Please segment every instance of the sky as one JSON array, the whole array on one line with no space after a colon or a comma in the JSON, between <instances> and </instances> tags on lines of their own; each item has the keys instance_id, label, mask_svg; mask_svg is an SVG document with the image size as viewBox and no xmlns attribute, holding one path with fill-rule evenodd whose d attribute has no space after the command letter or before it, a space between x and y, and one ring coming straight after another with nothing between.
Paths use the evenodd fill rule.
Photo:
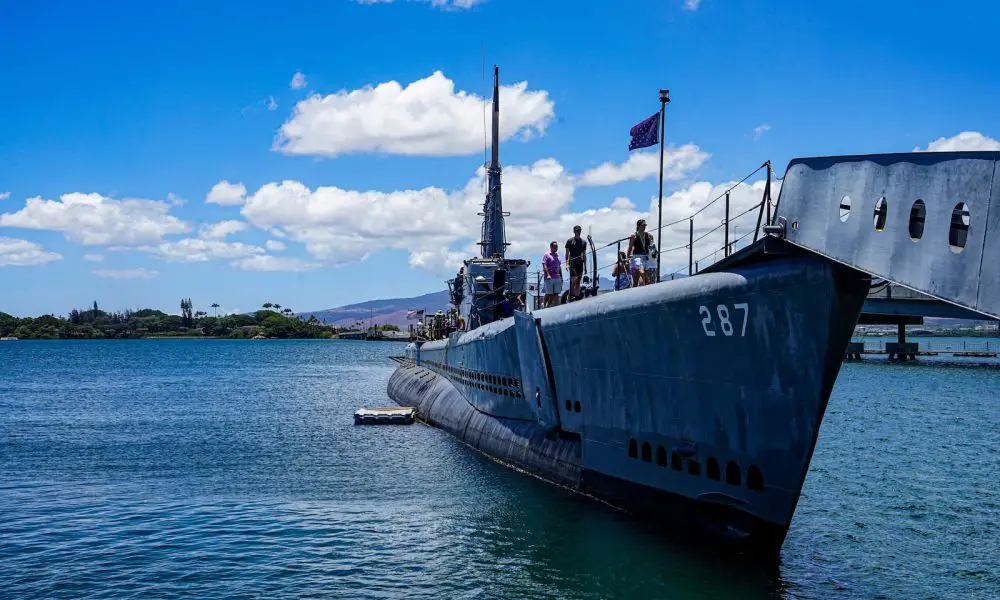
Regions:
<instances>
[{"instance_id":1,"label":"sky","mask_svg":"<svg viewBox=\"0 0 1000 600\"><path fill-rule=\"evenodd\" d=\"M656 147L629 151L629 128L659 111L658 89L671 90L665 118L664 222L688 215L770 159L775 168L774 197L789 159L806 156L928 150L1000 149L1000 75L991 34L1000 15L997 3L865 2L740 2L733 0L526 1L516 0L350 0L267 2L84 3L0 1L0 311L20 316L59 314L97 302L107 310L150 307L177 314L181 298L191 298L198 310L217 302L225 312L246 312L272 301L305 312L371 299L411 296L440 290L464 259L476 255L483 195L484 108L491 94L492 64L501 67L500 152L509 254L538 263L550 240L564 241L578 222L600 245L629 234L639 216L656 223L659 159ZM760 201L766 172L760 170L731 192L734 215ZM699 237L722 221L720 202L695 219ZM664 229L661 250L686 242L687 224ZM695 243L704 261L721 244L718 231ZM686 251L663 255L664 270L686 267ZM735 223L735 237L747 231L751 215Z\"/></svg>"}]
</instances>

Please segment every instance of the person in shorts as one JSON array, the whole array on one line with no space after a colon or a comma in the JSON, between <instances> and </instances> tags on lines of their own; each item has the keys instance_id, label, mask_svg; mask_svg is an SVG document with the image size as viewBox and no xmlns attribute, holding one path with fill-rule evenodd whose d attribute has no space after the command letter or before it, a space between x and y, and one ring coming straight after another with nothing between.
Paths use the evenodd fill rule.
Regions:
<instances>
[{"instance_id":1,"label":"person in shorts","mask_svg":"<svg viewBox=\"0 0 1000 600\"><path fill-rule=\"evenodd\" d=\"M581 233L582 229L580 225L576 225L573 229L574 236L568 239L565 245L565 258L571 277L569 300L572 301L578 298L580 294L580 289L581 277L587 272L585 252L586 252L586 243L581 237Z\"/></svg>"},{"instance_id":2,"label":"person in shorts","mask_svg":"<svg viewBox=\"0 0 1000 600\"><path fill-rule=\"evenodd\" d=\"M612 275L615 281L615 290L622 290L631 287L631 279L629 273L628 259L625 252L618 252L618 259L613 268Z\"/></svg>"},{"instance_id":3,"label":"person in shorts","mask_svg":"<svg viewBox=\"0 0 1000 600\"><path fill-rule=\"evenodd\" d=\"M543 275L543 299L544 307L554 306L559 304L559 297L562 292L561 263L558 251L558 244L555 240L550 243L550 251L544 254L542 259Z\"/></svg>"},{"instance_id":4,"label":"person in shorts","mask_svg":"<svg viewBox=\"0 0 1000 600\"><path fill-rule=\"evenodd\" d=\"M647 284L645 271L649 258L650 248L653 242L653 236L646 231L646 221L643 219L638 219L636 227L636 231L629 237L628 253L634 286L641 286Z\"/></svg>"}]
</instances>

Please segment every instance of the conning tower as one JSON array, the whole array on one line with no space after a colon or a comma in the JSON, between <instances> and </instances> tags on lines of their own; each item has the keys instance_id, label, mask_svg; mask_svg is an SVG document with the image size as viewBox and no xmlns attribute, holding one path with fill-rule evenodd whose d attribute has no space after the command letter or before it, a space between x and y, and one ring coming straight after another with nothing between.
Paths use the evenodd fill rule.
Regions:
<instances>
[{"instance_id":1,"label":"conning tower","mask_svg":"<svg viewBox=\"0 0 1000 600\"><path fill-rule=\"evenodd\" d=\"M451 293L451 300L464 320L464 329L469 330L511 315L514 308L523 307L527 290L526 281L527 266L531 263L523 259L510 259L506 257L506 250L509 245L506 241L504 217L510 214L503 211L501 188L502 169L499 158L499 112L500 108L499 69L495 65L492 105L492 150L490 160L486 166L487 186L483 210L480 214L483 218L480 242L481 256L464 260L464 267L453 280L448 282Z\"/></svg>"},{"instance_id":2,"label":"conning tower","mask_svg":"<svg viewBox=\"0 0 1000 600\"><path fill-rule=\"evenodd\" d=\"M501 173L502 169L499 159L499 80L498 67L494 66L494 83L492 105L492 150L491 159L487 166L487 178L488 184L484 206L482 232L480 244L482 258L487 259L493 258L504 259L506 247L504 217L502 206L501 181Z\"/></svg>"}]
</instances>

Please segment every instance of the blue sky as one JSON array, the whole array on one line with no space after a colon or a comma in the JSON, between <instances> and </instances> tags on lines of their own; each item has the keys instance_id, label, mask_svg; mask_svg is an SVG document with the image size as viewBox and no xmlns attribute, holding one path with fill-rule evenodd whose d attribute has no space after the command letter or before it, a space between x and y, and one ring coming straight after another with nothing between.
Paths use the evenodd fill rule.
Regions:
<instances>
[{"instance_id":1,"label":"blue sky","mask_svg":"<svg viewBox=\"0 0 1000 600\"><path fill-rule=\"evenodd\" d=\"M499 63L503 85L501 161L512 251L538 262L548 239L565 239L578 221L600 242L626 235L658 191L652 154L627 151L629 127L657 111L657 89L671 89L665 138L670 150L664 214L681 214L770 158L780 175L792 157L827 154L1000 147L1000 81L991 35L1000 7L987 2L949 6L927 2L750 3L672 0L619 2L432 1L331 2L132 3L0 2L0 310L18 315L62 314L95 301L109 309L152 307L178 312L180 297L191 297L198 309L217 301L227 310L252 310L269 300L297 310L314 310L372 298L414 295L440 289L477 234L475 203L481 202L483 50L487 67ZM745 188L744 203L759 198L759 186Z\"/></svg>"}]
</instances>

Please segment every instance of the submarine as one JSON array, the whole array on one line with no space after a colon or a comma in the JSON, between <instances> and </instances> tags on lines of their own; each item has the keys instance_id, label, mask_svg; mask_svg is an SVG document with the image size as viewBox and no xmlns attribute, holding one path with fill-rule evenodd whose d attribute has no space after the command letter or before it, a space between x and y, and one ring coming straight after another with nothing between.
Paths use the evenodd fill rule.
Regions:
<instances>
[{"instance_id":1,"label":"submarine","mask_svg":"<svg viewBox=\"0 0 1000 600\"><path fill-rule=\"evenodd\" d=\"M777 560L803 486L827 404L872 280L868 273L790 243L767 222L764 236L691 277L594 295L569 303L504 316L497 304L528 293L528 260L507 256L499 152L499 69L495 67L492 106L492 149L484 207L479 256L466 259L450 295L464 326L440 339L411 341L388 382L388 396L399 405L414 408L420 421L439 428L500 463L628 512L648 525L761 560ZM596 253L591 239L590 250L596 272Z\"/></svg>"}]
</instances>

